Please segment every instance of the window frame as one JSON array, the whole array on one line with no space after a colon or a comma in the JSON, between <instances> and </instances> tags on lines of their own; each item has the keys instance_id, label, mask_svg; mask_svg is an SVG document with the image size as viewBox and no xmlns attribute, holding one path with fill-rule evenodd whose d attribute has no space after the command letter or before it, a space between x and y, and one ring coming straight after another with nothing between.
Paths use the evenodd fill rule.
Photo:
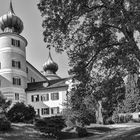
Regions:
<instances>
[{"instance_id":1,"label":"window frame","mask_svg":"<svg viewBox=\"0 0 140 140\"><path fill-rule=\"evenodd\" d=\"M59 92L53 92L55 93L51 93L51 100L55 101L53 100L59 100Z\"/></svg>"},{"instance_id":2,"label":"window frame","mask_svg":"<svg viewBox=\"0 0 140 140\"><path fill-rule=\"evenodd\" d=\"M49 93L45 94L42 94L41 97L41 101L49 101Z\"/></svg>"},{"instance_id":3,"label":"window frame","mask_svg":"<svg viewBox=\"0 0 140 140\"><path fill-rule=\"evenodd\" d=\"M19 93L15 93L15 100L19 100L20 98L19 97ZM18 95L18 96L17 97L17 95Z\"/></svg>"},{"instance_id":4,"label":"window frame","mask_svg":"<svg viewBox=\"0 0 140 140\"><path fill-rule=\"evenodd\" d=\"M21 69L21 62L14 59L12 59L12 67L15 68Z\"/></svg>"},{"instance_id":5,"label":"window frame","mask_svg":"<svg viewBox=\"0 0 140 140\"><path fill-rule=\"evenodd\" d=\"M44 115L50 115L50 109L48 108L41 108L41 114Z\"/></svg>"},{"instance_id":6,"label":"window frame","mask_svg":"<svg viewBox=\"0 0 140 140\"><path fill-rule=\"evenodd\" d=\"M39 102L39 94L34 94L36 95L31 95L31 102Z\"/></svg>"},{"instance_id":7,"label":"window frame","mask_svg":"<svg viewBox=\"0 0 140 140\"><path fill-rule=\"evenodd\" d=\"M20 86L21 84L21 78L17 77L13 77L13 85L16 85Z\"/></svg>"},{"instance_id":8,"label":"window frame","mask_svg":"<svg viewBox=\"0 0 140 140\"><path fill-rule=\"evenodd\" d=\"M18 39L11 38L11 42L12 46L20 47L21 45L20 40L16 40Z\"/></svg>"}]
</instances>

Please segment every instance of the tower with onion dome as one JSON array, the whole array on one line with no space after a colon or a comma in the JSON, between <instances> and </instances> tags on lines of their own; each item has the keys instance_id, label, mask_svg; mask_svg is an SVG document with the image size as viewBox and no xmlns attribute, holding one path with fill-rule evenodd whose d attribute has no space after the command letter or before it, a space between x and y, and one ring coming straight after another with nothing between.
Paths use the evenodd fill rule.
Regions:
<instances>
[{"instance_id":1,"label":"tower with onion dome","mask_svg":"<svg viewBox=\"0 0 140 140\"><path fill-rule=\"evenodd\" d=\"M15 13L12 6L12 2L10 0L10 5L9 10L7 13L0 17L0 27L2 31L2 33L0 33L0 90L6 97L14 102L19 101L25 102L26 104L26 95L25 90L27 86L27 82L26 65L26 51L27 41L24 37L20 35L23 30L23 23L22 21Z\"/></svg>"},{"instance_id":2,"label":"tower with onion dome","mask_svg":"<svg viewBox=\"0 0 140 140\"><path fill-rule=\"evenodd\" d=\"M60 78L56 73L58 69L58 67L57 63L54 62L51 55L50 51L50 47L49 49L49 55L47 60L43 66L44 74L48 80L60 79Z\"/></svg>"}]
</instances>

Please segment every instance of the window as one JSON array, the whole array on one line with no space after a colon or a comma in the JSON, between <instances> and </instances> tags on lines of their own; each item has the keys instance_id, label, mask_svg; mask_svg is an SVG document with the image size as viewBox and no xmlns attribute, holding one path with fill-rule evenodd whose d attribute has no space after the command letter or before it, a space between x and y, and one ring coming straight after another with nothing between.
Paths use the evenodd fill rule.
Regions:
<instances>
[{"instance_id":1,"label":"window","mask_svg":"<svg viewBox=\"0 0 140 140\"><path fill-rule=\"evenodd\" d=\"M31 101L34 102L38 102L39 100L39 95L32 95L31 97Z\"/></svg>"},{"instance_id":2,"label":"window","mask_svg":"<svg viewBox=\"0 0 140 140\"><path fill-rule=\"evenodd\" d=\"M36 115L40 115L40 109L36 109L35 112L36 110Z\"/></svg>"},{"instance_id":3,"label":"window","mask_svg":"<svg viewBox=\"0 0 140 140\"><path fill-rule=\"evenodd\" d=\"M48 101L49 99L49 94L43 94L45 95L41 95L41 101Z\"/></svg>"},{"instance_id":4,"label":"window","mask_svg":"<svg viewBox=\"0 0 140 140\"><path fill-rule=\"evenodd\" d=\"M26 66L26 73L28 73L28 68Z\"/></svg>"},{"instance_id":5,"label":"window","mask_svg":"<svg viewBox=\"0 0 140 140\"><path fill-rule=\"evenodd\" d=\"M14 77L13 80L13 85L21 85L21 79L19 78Z\"/></svg>"},{"instance_id":6,"label":"window","mask_svg":"<svg viewBox=\"0 0 140 140\"><path fill-rule=\"evenodd\" d=\"M15 93L15 100L19 100L19 93Z\"/></svg>"},{"instance_id":7,"label":"window","mask_svg":"<svg viewBox=\"0 0 140 140\"><path fill-rule=\"evenodd\" d=\"M42 108L42 115L49 115L49 108Z\"/></svg>"},{"instance_id":8,"label":"window","mask_svg":"<svg viewBox=\"0 0 140 140\"><path fill-rule=\"evenodd\" d=\"M20 47L20 40L11 39L11 43L13 46Z\"/></svg>"},{"instance_id":9,"label":"window","mask_svg":"<svg viewBox=\"0 0 140 140\"><path fill-rule=\"evenodd\" d=\"M51 100L59 100L59 93L51 93Z\"/></svg>"},{"instance_id":10,"label":"window","mask_svg":"<svg viewBox=\"0 0 140 140\"><path fill-rule=\"evenodd\" d=\"M20 61L18 61L12 60L12 67L18 68L22 68L21 67Z\"/></svg>"},{"instance_id":11,"label":"window","mask_svg":"<svg viewBox=\"0 0 140 140\"><path fill-rule=\"evenodd\" d=\"M35 79L31 77L31 83L36 81L35 80Z\"/></svg>"},{"instance_id":12,"label":"window","mask_svg":"<svg viewBox=\"0 0 140 140\"><path fill-rule=\"evenodd\" d=\"M59 114L59 107L54 107L52 108L51 109L51 114Z\"/></svg>"}]
</instances>

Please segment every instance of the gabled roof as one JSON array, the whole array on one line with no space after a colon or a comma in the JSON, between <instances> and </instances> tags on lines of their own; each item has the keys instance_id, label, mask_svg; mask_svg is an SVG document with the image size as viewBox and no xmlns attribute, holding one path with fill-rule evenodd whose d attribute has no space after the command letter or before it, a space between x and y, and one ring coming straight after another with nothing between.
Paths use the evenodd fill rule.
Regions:
<instances>
[{"instance_id":1,"label":"gabled roof","mask_svg":"<svg viewBox=\"0 0 140 140\"><path fill-rule=\"evenodd\" d=\"M67 81L71 78L62 78L64 79L60 79L45 81L30 83L29 84L28 82L27 87L26 91L28 92L29 91L37 91L51 89L57 88L68 87L68 84L67 86L66 81Z\"/></svg>"}]
</instances>

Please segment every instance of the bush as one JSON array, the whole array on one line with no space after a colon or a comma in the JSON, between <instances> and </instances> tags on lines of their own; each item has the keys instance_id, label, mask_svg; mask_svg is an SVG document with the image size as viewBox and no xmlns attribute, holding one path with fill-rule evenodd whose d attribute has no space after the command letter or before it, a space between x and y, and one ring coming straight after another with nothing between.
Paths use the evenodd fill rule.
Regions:
<instances>
[{"instance_id":1,"label":"bush","mask_svg":"<svg viewBox=\"0 0 140 140\"><path fill-rule=\"evenodd\" d=\"M128 114L126 114L125 118L126 122L130 122L128 121L132 120L132 115Z\"/></svg>"},{"instance_id":2,"label":"bush","mask_svg":"<svg viewBox=\"0 0 140 140\"><path fill-rule=\"evenodd\" d=\"M35 124L36 128L47 135L47 136L51 137L49 136L58 137L60 136L60 134L61 130L66 126L65 124L65 120L61 117L63 116L54 116L52 117L45 118L41 119L38 119Z\"/></svg>"},{"instance_id":3,"label":"bush","mask_svg":"<svg viewBox=\"0 0 140 140\"><path fill-rule=\"evenodd\" d=\"M9 121L5 119L0 119L0 131L5 131L10 130L11 126L11 125L10 121Z\"/></svg>"},{"instance_id":4,"label":"bush","mask_svg":"<svg viewBox=\"0 0 140 140\"><path fill-rule=\"evenodd\" d=\"M76 129L76 133L77 132L79 137L84 137L88 135L87 129L84 127L78 127L77 125Z\"/></svg>"},{"instance_id":5,"label":"bush","mask_svg":"<svg viewBox=\"0 0 140 140\"><path fill-rule=\"evenodd\" d=\"M33 107L31 106L27 106L23 103L17 103L8 111L7 115L8 119L12 122L18 122L29 123L33 122L33 120L35 117L35 113L36 113Z\"/></svg>"},{"instance_id":6,"label":"bush","mask_svg":"<svg viewBox=\"0 0 140 140\"><path fill-rule=\"evenodd\" d=\"M115 111L112 117L112 121L115 123L119 123L119 116Z\"/></svg>"},{"instance_id":7,"label":"bush","mask_svg":"<svg viewBox=\"0 0 140 140\"><path fill-rule=\"evenodd\" d=\"M120 122L118 123L125 123L125 117L126 116L122 115L120 117Z\"/></svg>"},{"instance_id":8,"label":"bush","mask_svg":"<svg viewBox=\"0 0 140 140\"><path fill-rule=\"evenodd\" d=\"M104 123L107 124L114 124L114 120L113 122L112 117L110 117L106 119Z\"/></svg>"}]
</instances>

